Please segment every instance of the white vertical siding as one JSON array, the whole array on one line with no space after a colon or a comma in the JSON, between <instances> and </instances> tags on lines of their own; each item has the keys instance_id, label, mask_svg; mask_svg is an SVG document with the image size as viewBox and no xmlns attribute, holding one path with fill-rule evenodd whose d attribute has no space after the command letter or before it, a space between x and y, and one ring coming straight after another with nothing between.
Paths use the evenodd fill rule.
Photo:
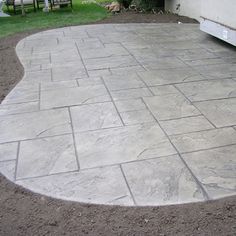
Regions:
<instances>
[{"instance_id":1,"label":"white vertical siding","mask_svg":"<svg viewBox=\"0 0 236 236\"><path fill-rule=\"evenodd\" d=\"M201 0L166 0L165 3L165 9L177 14L190 17L200 21L201 4ZM180 5L178 11L176 8L179 3Z\"/></svg>"},{"instance_id":2,"label":"white vertical siding","mask_svg":"<svg viewBox=\"0 0 236 236\"><path fill-rule=\"evenodd\" d=\"M202 3L201 16L202 16L208 19L222 24L232 28L236 29L236 0L224 0L226 1L218 0L203 0Z\"/></svg>"}]
</instances>

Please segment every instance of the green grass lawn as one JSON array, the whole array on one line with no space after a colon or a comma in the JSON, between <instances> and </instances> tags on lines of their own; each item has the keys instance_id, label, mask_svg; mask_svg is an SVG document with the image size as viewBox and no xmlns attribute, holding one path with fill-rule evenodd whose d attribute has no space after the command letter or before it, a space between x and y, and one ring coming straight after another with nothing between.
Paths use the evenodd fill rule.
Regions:
<instances>
[{"instance_id":1,"label":"green grass lawn","mask_svg":"<svg viewBox=\"0 0 236 236\"><path fill-rule=\"evenodd\" d=\"M53 10L52 12L46 13L42 12L42 8L34 12L32 7L31 9L27 8L26 11L27 13L25 17L22 17L20 10L15 16L13 11L9 12L6 11L6 7L4 10L5 13L11 14L11 17L6 17L0 18L0 37L2 37L13 34L17 32L20 32L35 29L41 29L51 27L57 27L82 24L93 22L106 18L109 14L107 13L106 9L98 5L93 3L89 4L82 4L80 0L73 0L73 10L69 7L58 9Z\"/></svg>"}]
</instances>

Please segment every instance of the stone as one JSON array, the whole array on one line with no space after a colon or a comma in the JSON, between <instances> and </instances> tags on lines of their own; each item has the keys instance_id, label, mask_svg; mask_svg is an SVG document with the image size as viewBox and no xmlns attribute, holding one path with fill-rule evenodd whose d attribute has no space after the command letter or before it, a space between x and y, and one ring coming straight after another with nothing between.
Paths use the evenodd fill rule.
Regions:
<instances>
[{"instance_id":1,"label":"stone","mask_svg":"<svg viewBox=\"0 0 236 236\"><path fill-rule=\"evenodd\" d=\"M75 152L74 144L73 140L72 135L63 135L54 137L44 138L33 140L21 141L18 162L16 177L17 179L35 177L54 174L64 172L68 172L78 170L79 166L78 168Z\"/></svg>"},{"instance_id":2,"label":"stone","mask_svg":"<svg viewBox=\"0 0 236 236\"><path fill-rule=\"evenodd\" d=\"M5 116L0 116L0 143L11 142L21 140L30 139L49 136L62 134L71 133L71 126L70 121L69 114L67 109L59 109L55 110L48 110L36 112L13 115Z\"/></svg>"},{"instance_id":3,"label":"stone","mask_svg":"<svg viewBox=\"0 0 236 236\"><path fill-rule=\"evenodd\" d=\"M148 70L153 70L164 69L181 68L186 68L187 66L186 64L177 58L173 57L163 57L161 58L156 58L155 60L151 61L144 59L143 60L141 59L137 60Z\"/></svg>"},{"instance_id":4,"label":"stone","mask_svg":"<svg viewBox=\"0 0 236 236\"><path fill-rule=\"evenodd\" d=\"M199 102L200 103L195 103L195 105L215 126L219 128L220 127L236 125L236 98L230 98L228 99L218 100Z\"/></svg>"},{"instance_id":5,"label":"stone","mask_svg":"<svg viewBox=\"0 0 236 236\"><path fill-rule=\"evenodd\" d=\"M145 68L141 65L134 65L136 66L123 67L113 68L109 69L112 75L121 75L125 76L130 73L134 73L142 71L145 71Z\"/></svg>"},{"instance_id":6,"label":"stone","mask_svg":"<svg viewBox=\"0 0 236 236\"><path fill-rule=\"evenodd\" d=\"M192 133L169 136L172 142L179 151L180 153L191 152L205 149L209 149L228 145L236 144L236 133L234 129L230 127L228 128L215 129L209 130L196 132Z\"/></svg>"},{"instance_id":7,"label":"stone","mask_svg":"<svg viewBox=\"0 0 236 236\"><path fill-rule=\"evenodd\" d=\"M162 120L180 118L190 116L198 115L200 114L198 110L181 94L177 94L166 94L158 96L148 97L144 97L144 102L145 102L152 113L158 120Z\"/></svg>"},{"instance_id":8,"label":"stone","mask_svg":"<svg viewBox=\"0 0 236 236\"><path fill-rule=\"evenodd\" d=\"M41 94L41 99L40 108L43 109L47 109L52 108L69 106L76 105L81 105L85 104L103 102L110 101L111 99L104 85L95 85L93 86L87 86L81 87L67 88L54 90L46 91L42 91Z\"/></svg>"},{"instance_id":9,"label":"stone","mask_svg":"<svg viewBox=\"0 0 236 236\"><path fill-rule=\"evenodd\" d=\"M153 122L155 122L155 120L151 114L147 109L143 110L133 111L129 111L121 113L120 114L122 119L125 124L125 125L138 124Z\"/></svg>"},{"instance_id":10,"label":"stone","mask_svg":"<svg viewBox=\"0 0 236 236\"><path fill-rule=\"evenodd\" d=\"M119 100L128 99L132 99L146 97L152 96L152 94L148 88L135 88L133 89L128 89L115 91L111 91L111 95L115 101Z\"/></svg>"},{"instance_id":11,"label":"stone","mask_svg":"<svg viewBox=\"0 0 236 236\"><path fill-rule=\"evenodd\" d=\"M222 147L210 150L201 151L187 154L183 154L182 156L186 162L203 186L207 192L211 199L216 199L220 197L226 197L224 196L234 195L236 192L236 162L235 157L236 149L236 145L232 145L230 146Z\"/></svg>"},{"instance_id":12,"label":"stone","mask_svg":"<svg viewBox=\"0 0 236 236\"><path fill-rule=\"evenodd\" d=\"M30 112L34 112L39 110L39 102L37 101L33 101L35 102L18 103L14 104L0 104L0 116L2 116L16 114Z\"/></svg>"},{"instance_id":13,"label":"stone","mask_svg":"<svg viewBox=\"0 0 236 236\"><path fill-rule=\"evenodd\" d=\"M52 68L52 75L53 81L60 81L73 80L77 79L84 78L88 77L87 72L85 68L79 68L73 65L71 66L64 66L56 67Z\"/></svg>"},{"instance_id":14,"label":"stone","mask_svg":"<svg viewBox=\"0 0 236 236\"><path fill-rule=\"evenodd\" d=\"M106 6L106 8L109 10L107 11L114 12L120 12L121 8L120 4L117 2L112 2L112 3Z\"/></svg>"},{"instance_id":15,"label":"stone","mask_svg":"<svg viewBox=\"0 0 236 236\"><path fill-rule=\"evenodd\" d=\"M133 99L123 100L115 101L115 104L117 108L120 113L122 112L135 111L142 110L146 109L146 107L142 100L143 99L138 98L137 99Z\"/></svg>"},{"instance_id":16,"label":"stone","mask_svg":"<svg viewBox=\"0 0 236 236\"><path fill-rule=\"evenodd\" d=\"M179 94L179 91L172 85L161 85L163 86L158 86L150 87L151 92L155 95L157 96L161 96L175 94Z\"/></svg>"},{"instance_id":17,"label":"stone","mask_svg":"<svg viewBox=\"0 0 236 236\"><path fill-rule=\"evenodd\" d=\"M203 59L207 59L218 58L214 53L210 52L209 51L205 49L197 48L198 49L194 49L182 50L182 55L177 56L182 60L185 61L190 61Z\"/></svg>"},{"instance_id":18,"label":"stone","mask_svg":"<svg viewBox=\"0 0 236 236\"><path fill-rule=\"evenodd\" d=\"M174 156L164 157L124 164L122 166L126 178L134 197L134 198L138 205L147 205L155 205L178 204L185 202L193 202L205 200L200 189L197 185L190 173L181 161L177 155Z\"/></svg>"},{"instance_id":19,"label":"stone","mask_svg":"<svg viewBox=\"0 0 236 236\"><path fill-rule=\"evenodd\" d=\"M104 47L102 48L95 48L97 49L90 48L92 49L85 48L81 48L80 51L81 55L83 59L100 58L107 57L107 58L115 56L125 56L129 55L128 51L118 43L112 43L110 44L104 44Z\"/></svg>"},{"instance_id":20,"label":"stone","mask_svg":"<svg viewBox=\"0 0 236 236\"><path fill-rule=\"evenodd\" d=\"M236 81L229 79L230 80L226 79L224 80L220 80L204 81L194 82L181 84L175 85L192 101L201 101L215 99L228 98L232 97L236 97Z\"/></svg>"},{"instance_id":21,"label":"stone","mask_svg":"<svg viewBox=\"0 0 236 236\"><path fill-rule=\"evenodd\" d=\"M49 82L41 83L41 91L49 90L53 90L69 88L78 87L78 84L76 80L68 80L70 81L65 81L53 82Z\"/></svg>"},{"instance_id":22,"label":"stone","mask_svg":"<svg viewBox=\"0 0 236 236\"><path fill-rule=\"evenodd\" d=\"M0 162L3 161L15 160L17 157L17 155L18 143L16 142L12 143L8 143L0 144Z\"/></svg>"},{"instance_id":23,"label":"stone","mask_svg":"<svg viewBox=\"0 0 236 236\"><path fill-rule=\"evenodd\" d=\"M210 65L196 66L193 67L194 70L200 72L198 73L204 74L204 77L208 79L218 79L231 78L236 77L236 65L227 63L227 64Z\"/></svg>"},{"instance_id":24,"label":"stone","mask_svg":"<svg viewBox=\"0 0 236 236\"><path fill-rule=\"evenodd\" d=\"M75 133L77 151L79 158L80 165L81 169L88 168L96 167L106 165L120 164L121 163L143 159L147 159L155 157L165 156L177 153L161 129L157 124L153 123L147 123L147 124L131 126L116 128L85 132L83 133Z\"/></svg>"},{"instance_id":25,"label":"stone","mask_svg":"<svg viewBox=\"0 0 236 236\"><path fill-rule=\"evenodd\" d=\"M34 102L39 100L39 92L33 92L25 90L18 89L20 90L14 89L16 90L12 90L7 96L2 103L3 104L12 104L25 103Z\"/></svg>"},{"instance_id":26,"label":"stone","mask_svg":"<svg viewBox=\"0 0 236 236\"><path fill-rule=\"evenodd\" d=\"M90 78L82 79L78 79L77 82L79 85L79 87L90 86L96 85L103 84L103 82L101 78L99 77L88 77Z\"/></svg>"},{"instance_id":27,"label":"stone","mask_svg":"<svg viewBox=\"0 0 236 236\"><path fill-rule=\"evenodd\" d=\"M169 84L173 84L185 82L192 81L204 80L205 78L195 71L190 68L175 68L177 69L161 70L155 70L142 72L138 72L138 73L146 84L149 86L165 85Z\"/></svg>"},{"instance_id":28,"label":"stone","mask_svg":"<svg viewBox=\"0 0 236 236\"><path fill-rule=\"evenodd\" d=\"M15 171L16 161L14 160L10 160L12 161L8 161L0 162L0 173L2 173L5 177L11 181L14 181L15 179Z\"/></svg>"},{"instance_id":29,"label":"stone","mask_svg":"<svg viewBox=\"0 0 236 236\"><path fill-rule=\"evenodd\" d=\"M99 69L95 70L89 70L87 71L90 78L91 77L95 77L107 75L111 75L111 70L109 69Z\"/></svg>"},{"instance_id":30,"label":"stone","mask_svg":"<svg viewBox=\"0 0 236 236\"><path fill-rule=\"evenodd\" d=\"M194 116L192 117L188 117L170 120L160 121L160 124L165 131L168 135L173 135L178 134L187 133L205 130L209 129L213 129L215 127L203 116Z\"/></svg>"},{"instance_id":31,"label":"stone","mask_svg":"<svg viewBox=\"0 0 236 236\"><path fill-rule=\"evenodd\" d=\"M201 59L189 60L185 61L186 64L190 66L194 66L207 65L222 64L226 63L224 62L226 61L220 58L207 58L205 59Z\"/></svg>"},{"instance_id":32,"label":"stone","mask_svg":"<svg viewBox=\"0 0 236 236\"><path fill-rule=\"evenodd\" d=\"M37 81L38 83L43 82L50 82L52 81L52 77L51 70L47 69L48 70L42 70L27 72L24 76L24 81L32 82Z\"/></svg>"},{"instance_id":33,"label":"stone","mask_svg":"<svg viewBox=\"0 0 236 236\"><path fill-rule=\"evenodd\" d=\"M84 62L87 69L88 70L106 69L113 68L119 68L133 66L138 65L138 64L135 59L131 56L130 55L126 56L119 56L105 57L97 58L85 59Z\"/></svg>"},{"instance_id":34,"label":"stone","mask_svg":"<svg viewBox=\"0 0 236 236\"><path fill-rule=\"evenodd\" d=\"M134 205L134 204L121 171L118 166L108 167L98 168L87 170L83 170L79 172L71 173L59 174L55 175L29 179L25 180L20 180L16 183L24 187L29 188L36 192L40 192L45 195L53 197L60 198L66 200L83 202L88 203L92 203L114 205Z\"/></svg>"},{"instance_id":35,"label":"stone","mask_svg":"<svg viewBox=\"0 0 236 236\"><path fill-rule=\"evenodd\" d=\"M138 74L131 74L133 73L125 75L118 76L116 75L108 76L104 76L104 81L107 87L110 91L113 91L125 89L140 88L145 87L145 85L140 79L137 75Z\"/></svg>"},{"instance_id":36,"label":"stone","mask_svg":"<svg viewBox=\"0 0 236 236\"><path fill-rule=\"evenodd\" d=\"M118 114L114 106L111 102L108 102L104 103L100 103L85 105L72 107L70 108L74 132L78 132L85 131L101 129L122 126L122 123Z\"/></svg>"}]
</instances>

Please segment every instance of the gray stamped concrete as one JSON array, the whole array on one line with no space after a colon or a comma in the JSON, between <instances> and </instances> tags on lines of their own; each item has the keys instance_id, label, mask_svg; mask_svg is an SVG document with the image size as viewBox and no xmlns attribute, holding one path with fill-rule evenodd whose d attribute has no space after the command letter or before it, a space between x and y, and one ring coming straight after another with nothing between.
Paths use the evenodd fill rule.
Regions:
<instances>
[{"instance_id":1,"label":"gray stamped concrete","mask_svg":"<svg viewBox=\"0 0 236 236\"><path fill-rule=\"evenodd\" d=\"M5 99L0 106L0 172L12 181L35 192L58 198L89 203L126 205L131 206L176 204L210 200L236 194L236 49L200 32L198 24L127 24L91 25L62 28L38 33L21 40L16 47L16 51L25 71L24 77Z\"/></svg>"}]
</instances>

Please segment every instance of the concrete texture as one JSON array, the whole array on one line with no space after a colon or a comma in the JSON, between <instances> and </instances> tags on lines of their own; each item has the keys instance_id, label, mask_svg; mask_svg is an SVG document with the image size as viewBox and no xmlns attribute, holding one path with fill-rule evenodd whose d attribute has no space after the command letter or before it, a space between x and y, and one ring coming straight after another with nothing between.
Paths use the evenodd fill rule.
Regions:
<instances>
[{"instance_id":1,"label":"concrete texture","mask_svg":"<svg viewBox=\"0 0 236 236\"><path fill-rule=\"evenodd\" d=\"M236 137L236 50L200 32L197 25L187 24L132 24L116 25L112 24L70 27L41 32L26 38L19 42L16 49L17 54L25 69L24 77L5 99L0 106L0 171L12 181L33 191L58 198L83 202L105 204L132 205L158 205L175 204L208 200L236 194L236 164L235 159Z\"/></svg>"}]
</instances>

